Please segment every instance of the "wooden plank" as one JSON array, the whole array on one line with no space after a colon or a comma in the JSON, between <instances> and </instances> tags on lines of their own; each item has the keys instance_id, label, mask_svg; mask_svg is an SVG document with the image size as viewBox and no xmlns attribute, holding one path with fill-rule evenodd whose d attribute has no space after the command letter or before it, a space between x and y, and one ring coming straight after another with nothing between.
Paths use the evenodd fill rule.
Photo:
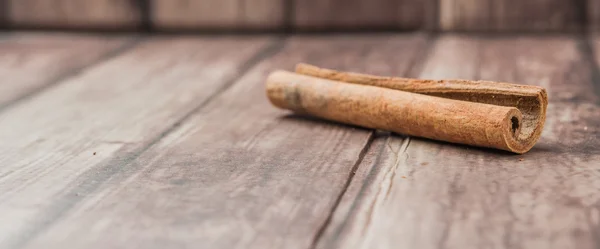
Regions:
<instances>
[{"instance_id":1,"label":"wooden plank","mask_svg":"<svg viewBox=\"0 0 600 249\"><path fill-rule=\"evenodd\" d=\"M440 11L439 26L441 30L448 31L574 31L582 29L584 24L582 20L586 14L581 11L580 1L558 0L530 0L526 1L516 0L445 0L440 2Z\"/></svg>"},{"instance_id":2,"label":"wooden plank","mask_svg":"<svg viewBox=\"0 0 600 249\"><path fill-rule=\"evenodd\" d=\"M545 130L539 144L523 156L496 151L391 135L376 138L341 201L317 248L570 248L598 248L599 211L598 204L600 182L597 177L600 166L600 108L596 103L598 96L591 94L590 66L578 51L576 41L567 37L529 37L481 39L461 36L441 36L420 76L424 78L458 78L483 79L538 84L549 88L550 102Z\"/></svg>"},{"instance_id":3,"label":"wooden plank","mask_svg":"<svg viewBox=\"0 0 600 249\"><path fill-rule=\"evenodd\" d=\"M51 28L96 29L133 29L142 26L143 13L137 3L142 1L128 0L88 0L84 1L78 0L7 0L10 27L21 28Z\"/></svg>"},{"instance_id":4,"label":"wooden plank","mask_svg":"<svg viewBox=\"0 0 600 249\"><path fill-rule=\"evenodd\" d=\"M61 79L77 73L84 68L102 61L127 48L131 40L117 37L103 37L80 35L63 35L18 33L7 36L0 41L0 78L4 79L0 87L0 110L13 102L21 99L57 82Z\"/></svg>"},{"instance_id":5,"label":"wooden plank","mask_svg":"<svg viewBox=\"0 0 600 249\"><path fill-rule=\"evenodd\" d=\"M291 38L282 52L260 64L241 79L236 84L159 142L100 187L97 192L90 193L51 228L28 244L31 249L39 246L97 248L105 247L182 248L309 248L344 188L363 149L369 142L372 131L295 116L271 106L265 96L263 83L268 73L275 69L291 69L295 63L302 61L343 69L403 75L418 55L424 44L425 37L420 35L370 36L301 37ZM381 60L389 54L403 54L387 61ZM93 174L81 182L95 180Z\"/></svg>"},{"instance_id":6,"label":"wooden plank","mask_svg":"<svg viewBox=\"0 0 600 249\"><path fill-rule=\"evenodd\" d=\"M152 0L152 11L151 16L153 24L157 29L172 30L239 30L243 29L254 30L271 30L283 28L284 24L284 5L285 1L281 0Z\"/></svg>"},{"instance_id":7,"label":"wooden plank","mask_svg":"<svg viewBox=\"0 0 600 249\"><path fill-rule=\"evenodd\" d=\"M31 238L42 232L82 198L111 177L115 171L127 171L126 165L162 136L177 126L180 121L227 86L243 71L263 56L274 43L265 37L243 37L197 38L159 38L141 43L132 50L69 79L37 96L0 113L0 199L0 248L21 248Z\"/></svg>"},{"instance_id":8,"label":"wooden plank","mask_svg":"<svg viewBox=\"0 0 600 249\"><path fill-rule=\"evenodd\" d=\"M370 1L350 0L305 0L301 1L294 1L294 27L307 30L350 29L412 29L427 28L429 23L435 20L436 9L436 5L435 1L425 0L427 1L404 0L400 1L388 0L376 0Z\"/></svg>"}]
</instances>

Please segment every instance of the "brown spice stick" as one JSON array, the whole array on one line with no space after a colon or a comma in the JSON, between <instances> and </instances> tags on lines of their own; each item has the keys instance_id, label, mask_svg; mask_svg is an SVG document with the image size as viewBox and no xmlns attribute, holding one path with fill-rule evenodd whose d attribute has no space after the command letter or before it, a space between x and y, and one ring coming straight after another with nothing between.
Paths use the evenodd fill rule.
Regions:
<instances>
[{"instance_id":1,"label":"brown spice stick","mask_svg":"<svg viewBox=\"0 0 600 249\"><path fill-rule=\"evenodd\" d=\"M512 152L523 153L532 148L539 139L545 122L548 99L546 91L543 87L487 81L475 81L451 79L447 80L435 80L413 79L394 77L382 77L363 74L339 72L306 64L298 64L296 68L297 73L323 78L358 84L370 85L452 99L510 107L516 107L522 113L523 119L517 124L521 129L516 135L516 143L510 145Z\"/></svg>"},{"instance_id":2,"label":"brown spice stick","mask_svg":"<svg viewBox=\"0 0 600 249\"><path fill-rule=\"evenodd\" d=\"M451 80L437 81L382 77L351 73L344 73L302 64L297 67L297 71L303 75L280 71L271 74L267 80L267 94L272 103L278 107L337 121L372 128L387 130L403 134L445 141L506 150L518 153L524 153L531 149L539 137L544 123L547 98L543 88L502 83Z\"/></svg>"}]
</instances>

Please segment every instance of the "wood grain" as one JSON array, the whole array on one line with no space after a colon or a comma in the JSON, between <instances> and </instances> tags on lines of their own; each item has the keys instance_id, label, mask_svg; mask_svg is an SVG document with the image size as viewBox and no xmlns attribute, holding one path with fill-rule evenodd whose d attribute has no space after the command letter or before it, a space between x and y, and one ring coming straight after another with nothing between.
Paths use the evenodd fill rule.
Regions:
<instances>
[{"instance_id":1,"label":"wood grain","mask_svg":"<svg viewBox=\"0 0 600 249\"><path fill-rule=\"evenodd\" d=\"M426 140L383 134L375 139L339 205L317 248L594 248L598 247L598 229L600 222L598 170L600 166L600 147L599 134L600 107L595 104L598 97L589 91L592 83L589 63L582 57L576 40L566 37L478 38L452 35L439 38L421 74L421 78L454 78L481 79L531 83L544 86L549 90L550 102L546 127L541 140L527 155L517 156L469 147L463 147Z\"/></svg>"},{"instance_id":2,"label":"wood grain","mask_svg":"<svg viewBox=\"0 0 600 249\"><path fill-rule=\"evenodd\" d=\"M580 1L560 0L530 0L526 1L516 0L444 0L440 1L439 28L445 31L572 31L581 30L585 24L581 21L585 14L581 11Z\"/></svg>"},{"instance_id":3,"label":"wood grain","mask_svg":"<svg viewBox=\"0 0 600 249\"><path fill-rule=\"evenodd\" d=\"M259 64L232 87L147 151L104 184L88 195L53 226L29 244L29 249L41 246L56 248L75 246L85 248L118 247L167 248L309 248L334 206L363 150L369 142L372 131L298 117L272 107L266 98L263 84L268 73L277 68L292 68L297 61L306 61L339 68L402 75L417 57L425 36L403 35L399 36L343 36L323 38L307 37L291 38L281 53ZM381 60L391 53L404 55L385 62ZM81 181L93 181L95 176L91 175Z\"/></svg>"},{"instance_id":4,"label":"wood grain","mask_svg":"<svg viewBox=\"0 0 600 249\"><path fill-rule=\"evenodd\" d=\"M134 0L88 0L84 1L78 0L4 0L8 2L9 26L16 28L41 28L82 29L132 29L139 28L142 23L142 15L141 10Z\"/></svg>"},{"instance_id":5,"label":"wood grain","mask_svg":"<svg viewBox=\"0 0 600 249\"><path fill-rule=\"evenodd\" d=\"M178 125L179 121L225 87L246 68L263 55L265 46L273 44L267 37L207 38L191 38L164 38L143 42L133 49L65 81L58 85L0 114L0 200L0 248L20 248L61 217L84 196L90 195L117 171L127 171L127 165L155 141Z\"/></svg>"},{"instance_id":6,"label":"wood grain","mask_svg":"<svg viewBox=\"0 0 600 249\"><path fill-rule=\"evenodd\" d=\"M364 30L375 29L412 29L427 28L429 23L435 20L436 10L434 1L426 0L422 1L406 0L399 1L387 0L362 1L357 0L304 0L300 1L294 1L294 26L299 29L308 30L349 29L360 29Z\"/></svg>"},{"instance_id":7,"label":"wood grain","mask_svg":"<svg viewBox=\"0 0 600 249\"><path fill-rule=\"evenodd\" d=\"M0 111L13 102L21 99L76 73L86 67L104 60L132 41L128 39L115 37L111 38L94 36L17 33L0 39L0 77L4 81L0 85Z\"/></svg>"},{"instance_id":8,"label":"wood grain","mask_svg":"<svg viewBox=\"0 0 600 249\"><path fill-rule=\"evenodd\" d=\"M151 16L154 27L158 29L171 30L240 30L244 29L249 30L270 30L283 28L284 22L284 0L151 0L153 5Z\"/></svg>"}]
</instances>

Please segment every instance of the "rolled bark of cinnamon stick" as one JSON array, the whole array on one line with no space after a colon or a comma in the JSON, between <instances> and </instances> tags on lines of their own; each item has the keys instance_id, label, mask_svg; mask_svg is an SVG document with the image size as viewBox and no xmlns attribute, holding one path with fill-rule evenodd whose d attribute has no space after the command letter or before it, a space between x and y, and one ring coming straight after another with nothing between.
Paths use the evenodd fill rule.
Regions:
<instances>
[{"instance_id":1,"label":"rolled bark of cinnamon stick","mask_svg":"<svg viewBox=\"0 0 600 249\"><path fill-rule=\"evenodd\" d=\"M392 78L338 72L306 65L298 65L297 71L306 75L282 71L273 72L268 78L266 86L268 97L273 104L278 107L339 122L437 140L505 150L523 154L532 148L539 136L545 115L546 101L545 91L538 92L534 89L527 87L523 90L516 88L511 83L501 87L493 83L487 83L483 87L479 84L468 81L458 81L454 83L442 82L446 87L440 87L436 81L410 82L412 79ZM535 108L535 98L541 98L539 108ZM523 124L535 124L535 127L525 127L525 134ZM529 116L525 117L518 107L521 107ZM530 117L537 112L545 114L535 117ZM526 121L533 118L535 122ZM438 95L429 96L424 94Z\"/></svg>"}]
</instances>

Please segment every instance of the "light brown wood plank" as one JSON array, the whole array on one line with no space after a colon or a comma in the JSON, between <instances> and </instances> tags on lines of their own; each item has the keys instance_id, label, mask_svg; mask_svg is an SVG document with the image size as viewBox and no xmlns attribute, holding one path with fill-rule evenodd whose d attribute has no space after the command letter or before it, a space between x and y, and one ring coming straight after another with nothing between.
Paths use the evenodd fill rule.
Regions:
<instances>
[{"instance_id":1,"label":"light brown wood plank","mask_svg":"<svg viewBox=\"0 0 600 249\"><path fill-rule=\"evenodd\" d=\"M100 185L111 178L116 171L127 171L126 165L166 133L176 127L177 123L216 94L265 53L267 46L272 46L274 40L266 37L240 37L196 38L190 37L157 39L144 42L133 49L80 74L0 114L0 200L0 248L18 248L24 246L29 239L40 233L85 195L92 193Z\"/></svg>"},{"instance_id":2,"label":"light brown wood plank","mask_svg":"<svg viewBox=\"0 0 600 249\"><path fill-rule=\"evenodd\" d=\"M595 104L598 96L591 94L590 66L582 57L576 40L566 37L478 38L448 35L440 37L421 73L422 78L460 78L496 80L543 85L549 90L550 102L545 130L539 144L525 155L516 155L498 151L475 148L395 135L377 137L365 157L323 236L316 248L574 248L597 248L600 211L598 206L600 182L597 177L600 164L600 147L599 134L600 107Z\"/></svg>"},{"instance_id":3,"label":"light brown wood plank","mask_svg":"<svg viewBox=\"0 0 600 249\"><path fill-rule=\"evenodd\" d=\"M371 1L349 0L304 0L300 1L294 1L294 27L307 30L336 29L412 29L427 28L429 23L435 20L435 2L428 0L421 1L409 0L396 1L392 0L377 0Z\"/></svg>"},{"instance_id":4,"label":"light brown wood plank","mask_svg":"<svg viewBox=\"0 0 600 249\"><path fill-rule=\"evenodd\" d=\"M243 29L254 30L271 30L283 28L284 22L284 0L152 0L152 11L151 16L154 27L158 29L173 30L239 30Z\"/></svg>"},{"instance_id":5,"label":"light brown wood plank","mask_svg":"<svg viewBox=\"0 0 600 249\"><path fill-rule=\"evenodd\" d=\"M79 0L4 0L8 2L8 20L11 27L42 28L69 28L86 29L90 28L111 29L131 29L139 27L142 22L142 11L135 1L129 0L87 0L83 1Z\"/></svg>"},{"instance_id":6,"label":"light brown wood plank","mask_svg":"<svg viewBox=\"0 0 600 249\"><path fill-rule=\"evenodd\" d=\"M583 29L582 15L586 15L580 9L580 1L560 0L530 0L526 1L516 0L442 0L440 4L439 26L441 30L450 31L573 31Z\"/></svg>"},{"instance_id":7,"label":"light brown wood plank","mask_svg":"<svg viewBox=\"0 0 600 249\"><path fill-rule=\"evenodd\" d=\"M293 116L270 105L264 93L264 82L268 73L275 69L292 69L295 63L303 61L336 68L403 75L417 57L426 37L420 35L380 36L363 36L303 37L291 38L282 52L258 65L227 91L150 149L121 172L86 197L52 227L28 244L31 249L42 245L57 248L73 246L87 248L116 247L171 248L309 248L344 188L353 168L372 133L368 130ZM388 58L388 54L403 54L395 58Z\"/></svg>"},{"instance_id":8,"label":"light brown wood plank","mask_svg":"<svg viewBox=\"0 0 600 249\"><path fill-rule=\"evenodd\" d=\"M119 52L131 43L131 39L114 37L115 38L79 35L36 34L30 33L18 33L9 35L0 39L0 77L3 81L0 85L0 109L13 102L55 83L61 79L75 73L86 67L102 61Z\"/></svg>"}]
</instances>

